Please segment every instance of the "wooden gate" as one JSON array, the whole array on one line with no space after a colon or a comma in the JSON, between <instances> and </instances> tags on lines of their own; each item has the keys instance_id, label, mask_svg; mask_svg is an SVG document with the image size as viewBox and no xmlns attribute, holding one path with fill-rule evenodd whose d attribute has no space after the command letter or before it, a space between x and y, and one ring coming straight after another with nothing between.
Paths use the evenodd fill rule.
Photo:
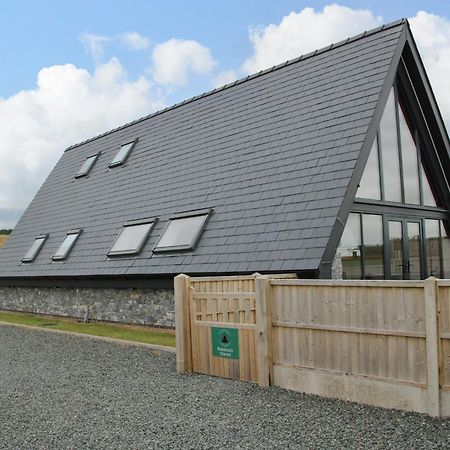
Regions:
<instances>
[{"instance_id":1,"label":"wooden gate","mask_svg":"<svg viewBox=\"0 0 450 450\"><path fill-rule=\"evenodd\" d=\"M190 305L192 357L193 371L222 377L257 382L256 343L256 307L255 284L254 278L244 277L222 279L221 283L213 282L207 278L196 278L191 282L190 297L189 301Z\"/></svg>"},{"instance_id":2,"label":"wooden gate","mask_svg":"<svg viewBox=\"0 0 450 450\"><path fill-rule=\"evenodd\" d=\"M260 331L265 329L267 316L265 305L256 305L255 280L258 274L247 276L211 277L199 277L191 278L182 274L175 278L175 295L177 346L177 369L181 372L195 372L246 381L258 382L259 384L268 385L269 381L264 370L258 370L261 360L265 358L264 349L269 349L269 342L265 342L267 334ZM295 275L281 275L276 278L294 278Z\"/></svg>"}]
</instances>

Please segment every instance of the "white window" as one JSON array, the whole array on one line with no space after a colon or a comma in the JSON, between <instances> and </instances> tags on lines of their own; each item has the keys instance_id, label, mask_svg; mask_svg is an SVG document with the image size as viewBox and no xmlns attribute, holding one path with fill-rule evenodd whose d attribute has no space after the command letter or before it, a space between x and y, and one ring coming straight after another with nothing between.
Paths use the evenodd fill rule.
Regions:
<instances>
[{"instance_id":1,"label":"white window","mask_svg":"<svg viewBox=\"0 0 450 450\"><path fill-rule=\"evenodd\" d=\"M154 221L150 222L123 226L123 227L108 253L108 256L132 254L138 254L142 249L154 225Z\"/></svg>"},{"instance_id":2,"label":"white window","mask_svg":"<svg viewBox=\"0 0 450 450\"><path fill-rule=\"evenodd\" d=\"M40 251L44 244L48 236L49 235L43 235L36 237L34 242L26 254L22 259L22 262L32 262L36 257Z\"/></svg>"},{"instance_id":3,"label":"white window","mask_svg":"<svg viewBox=\"0 0 450 450\"><path fill-rule=\"evenodd\" d=\"M202 215L174 218L170 220L166 228L154 249L155 252L164 251L170 251L192 249L194 248L205 226L208 214L202 214Z\"/></svg>"},{"instance_id":4,"label":"white window","mask_svg":"<svg viewBox=\"0 0 450 450\"><path fill-rule=\"evenodd\" d=\"M81 233L81 230L77 230L72 232L67 233L65 240L63 242L55 254L52 258L54 260L65 260L72 249L76 241Z\"/></svg>"},{"instance_id":5,"label":"white window","mask_svg":"<svg viewBox=\"0 0 450 450\"><path fill-rule=\"evenodd\" d=\"M75 176L75 178L81 178L79 177L87 176L90 171L95 163L99 155L97 154L87 158L83 163L79 170Z\"/></svg>"},{"instance_id":6,"label":"white window","mask_svg":"<svg viewBox=\"0 0 450 450\"><path fill-rule=\"evenodd\" d=\"M122 145L119 151L113 160L109 165L109 167L113 167L124 164L135 145L137 140L133 141Z\"/></svg>"}]
</instances>

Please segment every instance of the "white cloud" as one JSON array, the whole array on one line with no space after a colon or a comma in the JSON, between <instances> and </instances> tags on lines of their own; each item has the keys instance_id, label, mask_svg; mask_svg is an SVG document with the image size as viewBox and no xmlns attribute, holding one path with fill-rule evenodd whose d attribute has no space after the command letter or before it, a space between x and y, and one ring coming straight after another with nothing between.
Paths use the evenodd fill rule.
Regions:
<instances>
[{"instance_id":1,"label":"white cloud","mask_svg":"<svg viewBox=\"0 0 450 450\"><path fill-rule=\"evenodd\" d=\"M87 52L91 55L95 62L100 62L104 54L104 47L111 41L111 37L97 35L88 33L84 33L80 38L81 41L84 45Z\"/></svg>"},{"instance_id":2,"label":"white cloud","mask_svg":"<svg viewBox=\"0 0 450 450\"><path fill-rule=\"evenodd\" d=\"M122 40L130 49L135 50L143 50L148 48L150 44L150 43L149 39L144 36L143 36L137 32L127 32L121 35Z\"/></svg>"},{"instance_id":3,"label":"white cloud","mask_svg":"<svg viewBox=\"0 0 450 450\"><path fill-rule=\"evenodd\" d=\"M237 80L239 76L238 72L234 70L229 70L221 72L213 79L212 84L212 86L215 88L219 87Z\"/></svg>"},{"instance_id":4,"label":"white cloud","mask_svg":"<svg viewBox=\"0 0 450 450\"><path fill-rule=\"evenodd\" d=\"M0 167L0 228L14 225L12 217L28 204L39 187L66 147L70 145L149 113L164 106L154 93L150 82L143 77L131 82L118 59L111 59L108 63L98 66L93 74L69 64L44 68L38 73L36 89L23 91L11 97L0 100L0 143L0 158L4 162Z\"/></svg>"},{"instance_id":5,"label":"white cloud","mask_svg":"<svg viewBox=\"0 0 450 450\"><path fill-rule=\"evenodd\" d=\"M382 18L375 16L370 10L357 10L335 4L324 6L322 11L316 11L312 8L305 8L299 12L292 12L283 18L279 24L272 24L250 30L249 37L253 48L253 52L243 65L243 70L247 73L253 73L288 60L375 27L384 22ZM450 71L450 21L446 18L428 13L420 10L415 16L409 19L413 33L447 127L450 131L450 93L448 80Z\"/></svg>"},{"instance_id":6,"label":"white cloud","mask_svg":"<svg viewBox=\"0 0 450 450\"><path fill-rule=\"evenodd\" d=\"M442 114L446 123L448 132L450 129L450 92L449 88L450 66L450 21L442 17L427 13L423 11L419 11L416 16L410 19L411 28L422 58L440 108Z\"/></svg>"},{"instance_id":7,"label":"white cloud","mask_svg":"<svg viewBox=\"0 0 450 450\"><path fill-rule=\"evenodd\" d=\"M334 4L323 7L323 12L315 12L313 8L305 8L298 13L292 12L283 18L279 24L272 24L265 27L261 27L250 30L250 38L253 48L253 53L245 62L243 66L244 72L253 73L325 46L379 25L383 20L367 10L354 10L350 8Z\"/></svg>"},{"instance_id":8,"label":"white cloud","mask_svg":"<svg viewBox=\"0 0 450 450\"><path fill-rule=\"evenodd\" d=\"M171 39L163 43L159 44L154 48L152 56L154 79L161 84L184 85L187 83L188 72L192 72L201 75L209 74L213 68L215 63L208 48L192 40L185 40Z\"/></svg>"}]
</instances>

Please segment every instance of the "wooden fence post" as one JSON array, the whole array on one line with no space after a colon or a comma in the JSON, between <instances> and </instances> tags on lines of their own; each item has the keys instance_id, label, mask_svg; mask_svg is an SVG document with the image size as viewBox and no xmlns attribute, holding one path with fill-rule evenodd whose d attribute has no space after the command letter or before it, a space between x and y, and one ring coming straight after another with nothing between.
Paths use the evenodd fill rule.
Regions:
<instances>
[{"instance_id":1,"label":"wooden fence post","mask_svg":"<svg viewBox=\"0 0 450 450\"><path fill-rule=\"evenodd\" d=\"M256 338L257 347L258 384L263 387L268 387L273 379L272 372L273 361L272 346L272 324L271 301L271 287L269 277L257 276L255 281L256 287L256 323L257 339Z\"/></svg>"},{"instance_id":2,"label":"wooden fence post","mask_svg":"<svg viewBox=\"0 0 450 450\"><path fill-rule=\"evenodd\" d=\"M192 372L192 351L190 325L190 277L184 274L180 274L174 278L175 315L176 335L176 364L177 372L181 373L188 372Z\"/></svg>"},{"instance_id":3,"label":"wooden fence post","mask_svg":"<svg viewBox=\"0 0 450 450\"><path fill-rule=\"evenodd\" d=\"M431 277L424 281L425 318L426 338L427 366L427 383L428 405L428 412L431 416L440 417L440 397L439 374L439 349L438 322L437 299L436 278Z\"/></svg>"}]
</instances>

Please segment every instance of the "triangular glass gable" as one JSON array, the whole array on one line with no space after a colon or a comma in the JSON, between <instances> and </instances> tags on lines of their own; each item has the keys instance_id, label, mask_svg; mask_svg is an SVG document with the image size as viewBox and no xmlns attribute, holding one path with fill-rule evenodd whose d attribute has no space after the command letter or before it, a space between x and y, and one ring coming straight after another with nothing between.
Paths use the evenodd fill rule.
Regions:
<instances>
[{"instance_id":1,"label":"triangular glass gable","mask_svg":"<svg viewBox=\"0 0 450 450\"><path fill-rule=\"evenodd\" d=\"M415 131L403 108L396 98L394 88L392 88L381 120L379 129L370 152L358 189L356 197L415 205L435 206L439 204L430 183L430 175L424 167L423 158L419 165L420 157L416 142Z\"/></svg>"}]
</instances>

